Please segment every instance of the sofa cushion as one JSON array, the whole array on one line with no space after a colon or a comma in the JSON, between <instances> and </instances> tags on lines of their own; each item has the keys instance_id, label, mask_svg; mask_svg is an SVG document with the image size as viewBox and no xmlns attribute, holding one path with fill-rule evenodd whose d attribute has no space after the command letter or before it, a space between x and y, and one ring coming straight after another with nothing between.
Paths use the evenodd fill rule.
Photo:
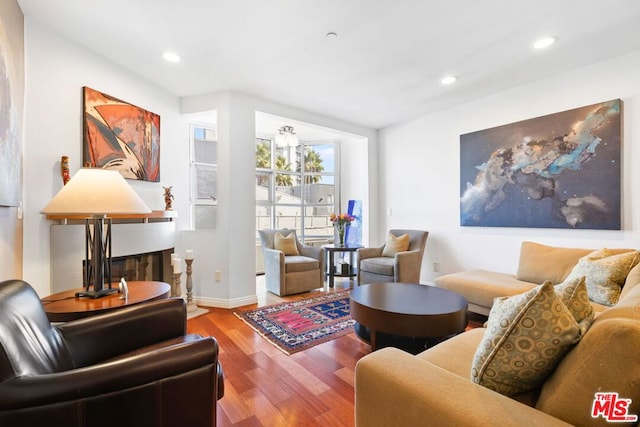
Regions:
<instances>
[{"instance_id":1,"label":"sofa cushion","mask_svg":"<svg viewBox=\"0 0 640 427\"><path fill-rule=\"evenodd\" d=\"M519 264L516 276L518 280L539 284L548 280L555 284L561 283L566 278L573 268L578 262L580 258L592 252L591 249L556 247L548 246L528 241L524 241L521 245Z\"/></svg>"},{"instance_id":2,"label":"sofa cushion","mask_svg":"<svg viewBox=\"0 0 640 427\"><path fill-rule=\"evenodd\" d=\"M490 308L493 302L496 297L516 295L523 293L533 288L541 283L533 283L517 280L514 275L486 270L475 269L444 275L436 278L435 281L436 286L455 292L465 297L470 304L474 304L478 306ZM481 314L489 315L488 308L486 312Z\"/></svg>"},{"instance_id":3,"label":"sofa cushion","mask_svg":"<svg viewBox=\"0 0 640 427\"><path fill-rule=\"evenodd\" d=\"M543 386L536 407L549 414L575 425L609 425L604 419L600 418L596 420L591 417L591 411L596 392L617 392L620 399L632 399L627 414L640 414L640 329L640 287L635 287L623 301L599 315L582 339L565 357Z\"/></svg>"},{"instance_id":4,"label":"sofa cushion","mask_svg":"<svg viewBox=\"0 0 640 427\"><path fill-rule=\"evenodd\" d=\"M387 257L394 257L396 253L408 251L410 244L410 238L408 234L403 234L400 236L395 236L390 232L387 237L385 245L383 249L382 256Z\"/></svg>"},{"instance_id":5,"label":"sofa cushion","mask_svg":"<svg viewBox=\"0 0 640 427\"><path fill-rule=\"evenodd\" d=\"M429 362L454 374L468 381L470 367L472 364L475 352L478 346L482 340L485 332L485 328L475 328L448 339L418 354L416 357ZM537 391L519 394L511 397L516 400L529 406L534 406L538 396Z\"/></svg>"},{"instance_id":6,"label":"sofa cushion","mask_svg":"<svg viewBox=\"0 0 640 427\"><path fill-rule=\"evenodd\" d=\"M310 271L315 270L320 268L320 261L316 259L308 257L302 256L285 256L285 273L299 272Z\"/></svg>"},{"instance_id":7,"label":"sofa cushion","mask_svg":"<svg viewBox=\"0 0 640 427\"><path fill-rule=\"evenodd\" d=\"M572 314L574 318L581 328L582 334L584 334L591 324L594 318L594 309L590 302L584 275L576 279L566 280L561 284L554 286L556 293Z\"/></svg>"},{"instance_id":8,"label":"sofa cushion","mask_svg":"<svg viewBox=\"0 0 640 427\"><path fill-rule=\"evenodd\" d=\"M470 367L476 350L482 340L485 332L485 328L474 328L462 334L457 335L442 342L418 354L416 357L430 362L454 374L468 380Z\"/></svg>"},{"instance_id":9,"label":"sofa cushion","mask_svg":"<svg viewBox=\"0 0 640 427\"><path fill-rule=\"evenodd\" d=\"M362 271L366 271L372 273L383 275L392 276L394 275L394 265L395 261L394 258L384 257L373 258L363 259L360 263L360 267Z\"/></svg>"},{"instance_id":10,"label":"sofa cushion","mask_svg":"<svg viewBox=\"0 0 640 427\"><path fill-rule=\"evenodd\" d=\"M609 306L613 305L618 301L622 287L628 274L640 259L638 251L631 251L617 254L605 248L593 252L581 258L578 263L572 270L567 279L570 280L581 276L585 276L588 291L590 299L598 303Z\"/></svg>"},{"instance_id":11,"label":"sofa cushion","mask_svg":"<svg viewBox=\"0 0 640 427\"><path fill-rule=\"evenodd\" d=\"M490 313L485 334L481 343L475 353L471 371L471 380L490 389L509 396L532 390L540 386L547 376L556 366L566 353L581 338L581 329L572 314L557 295L552 283L548 281L523 294L496 299Z\"/></svg>"},{"instance_id":12,"label":"sofa cushion","mask_svg":"<svg viewBox=\"0 0 640 427\"><path fill-rule=\"evenodd\" d=\"M276 232L274 236L274 249L278 250L283 252L285 256L290 255L299 255L296 242L296 237L294 233L291 233L286 236L279 232Z\"/></svg>"}]
</instances>

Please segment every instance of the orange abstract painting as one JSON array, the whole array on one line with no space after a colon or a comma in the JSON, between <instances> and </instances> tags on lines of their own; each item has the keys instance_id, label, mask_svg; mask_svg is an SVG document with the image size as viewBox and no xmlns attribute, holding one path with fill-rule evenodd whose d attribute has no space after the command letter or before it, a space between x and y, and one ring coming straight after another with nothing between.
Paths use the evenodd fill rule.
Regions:
<instances>
[{"instance_id":1,"label":"orange abstract painting","mask_svg":"<svg viewBox=\"0 0 640 427\"><path fill-rule=\"evenodd\" d=\"M119 170L125 178L157 182L160 180L160 116L90 88L83 87L84 107L84 164L92 167Z\"/></svg>"}]
</instances>

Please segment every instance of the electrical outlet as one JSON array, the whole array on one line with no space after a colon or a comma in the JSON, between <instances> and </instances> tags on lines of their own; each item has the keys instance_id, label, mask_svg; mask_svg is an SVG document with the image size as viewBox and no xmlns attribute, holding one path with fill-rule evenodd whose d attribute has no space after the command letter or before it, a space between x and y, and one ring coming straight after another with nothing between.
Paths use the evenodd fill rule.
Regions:
<instances>
[{"instance_id":1,"label":"electrical outlet","mask_svg":"<svg viewBox=\"0 0 640 427\"><path fill-rule=\"evenodd\" d=\"M215 273L215 281L217 282L221 281L221 272L220 270L216 270Z\"/></svg>"},{"instance_id":2,"label":"electrical outlet","mask_svg":"<svg viewBox=\"0 0 640 427\"><path fill-rule=\"evenodd\" d=\"M440 270L440 263L438 262L433 262L433 272L439 272Z\"/></svg>"}]
</instances>

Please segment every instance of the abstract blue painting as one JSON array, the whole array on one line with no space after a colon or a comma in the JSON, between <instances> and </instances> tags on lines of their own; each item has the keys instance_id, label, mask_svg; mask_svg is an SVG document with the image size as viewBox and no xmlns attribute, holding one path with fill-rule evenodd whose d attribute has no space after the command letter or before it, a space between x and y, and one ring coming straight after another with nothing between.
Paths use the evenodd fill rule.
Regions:
<instances>
[{"instance_id":1,"label":"abstract blue painting","mask_svg":"<svg viewBox=\"0 0 640 427\"><path fill-rule=\"evenodd\" d=\"M621 224L621 101L617 99L467 134L460 135L460 223L464 226L597 229L620 230Z\"/></svg>"},{"instance_id":2,"label":"abstract blue painting","mask_svg":"<svg viewBox=\"0 0 640 427\"><path fill-rule=\"evenodd\" d=\"M6 10L12 10L0 17L0 206L19 206L22 199L22 130L24 98L24 35L22 14L18 8L7 3Z\"/></svg>"}]
</instances>

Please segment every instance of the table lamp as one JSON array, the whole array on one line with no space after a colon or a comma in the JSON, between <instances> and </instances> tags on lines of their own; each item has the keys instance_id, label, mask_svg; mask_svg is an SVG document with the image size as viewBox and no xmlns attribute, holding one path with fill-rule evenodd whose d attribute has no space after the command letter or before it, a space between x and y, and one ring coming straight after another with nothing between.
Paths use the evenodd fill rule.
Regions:
<instances>
[{"instance_id":1,"label":"table lamp","mask_svg":"<svg viewBox=\"0 0 640 427\"><path fill-rule=\"evenodd\" d=\"M112 220L106 216L113 214L135 214L150 213L151 211L118 171L95 168L81 168L40 212L51 215L85 216L85 266L84 283L85 291L76 293L76 297L98 298L118 291L117 287L111 288L111 226ZM106 276L108 288L104 288Z\"/></svg>"}]
</instances>

